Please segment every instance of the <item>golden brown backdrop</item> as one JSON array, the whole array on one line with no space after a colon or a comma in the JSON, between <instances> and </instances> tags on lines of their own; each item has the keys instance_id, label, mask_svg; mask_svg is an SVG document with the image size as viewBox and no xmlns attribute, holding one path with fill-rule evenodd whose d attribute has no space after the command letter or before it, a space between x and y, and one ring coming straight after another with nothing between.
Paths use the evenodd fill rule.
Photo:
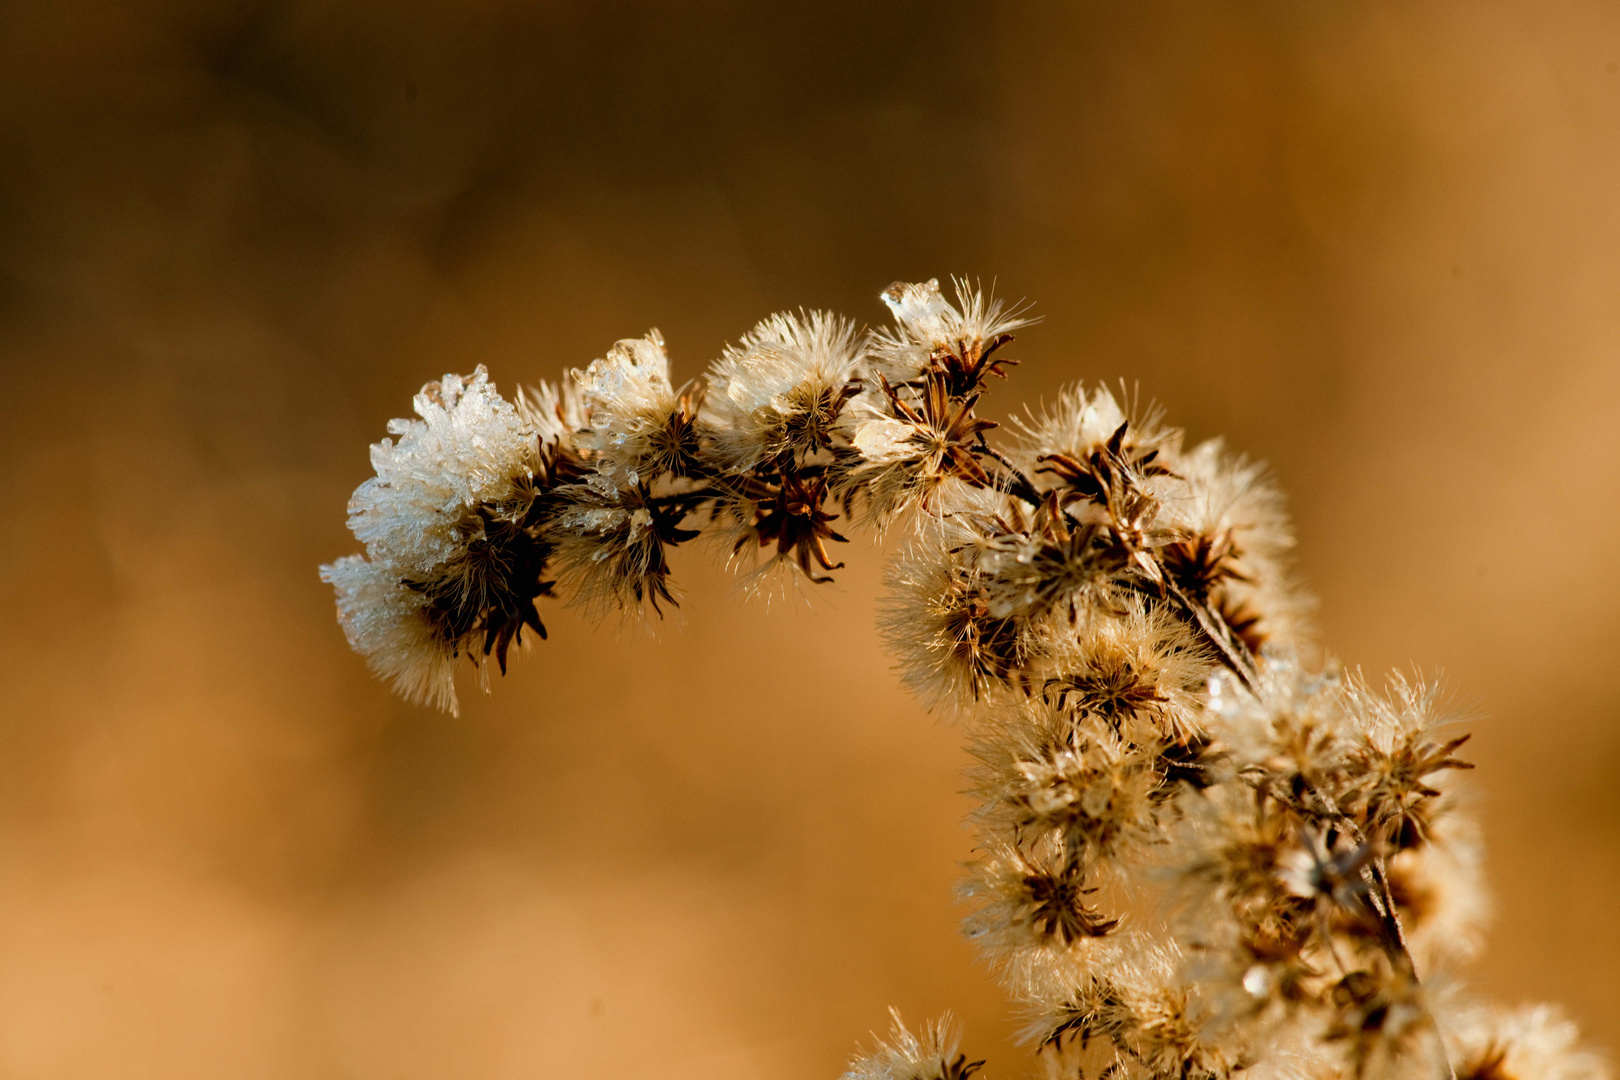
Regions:
<instances>
[{"instance_id":1,"label":"golden brown backdrop","mask_svg":"<svg viewBox=\"0 0 1620 1080\"><path fill-rule=\"evenodd\" d=\"M1003 1000L956 931L955 863L968 855L958 734L898 691L872 627L880 551L858 541L839 585L806 604L748 605L700 552L681 558L686 605L650 635L548 614L554 637L456 720L400 704L346 650L314 566L354 548L342 512L374 442L423 380L485 362L503 387L556 373L656 324L687 375L767 311L801 303L881 319L875 293L893 279L965 272L1041 305L1002 410L1077 378L1134 379L1198 437L1218 433L1274 464L1298 514L1302 571L1320 598L1322 639L1353 665L1439 668L1471 710L1499 916L1481 978L1500 997L1560 999L1600 1039L1620 1022L1620 558L1620 8L1609 0L1305 3L745 3L271 2L11 0L0 6L0 514L0 1076L37 1078L831 1077L891 1002L916 1020L953 1006L1004 1076L1017 1070Z\"/></svg>"}]
</instances>

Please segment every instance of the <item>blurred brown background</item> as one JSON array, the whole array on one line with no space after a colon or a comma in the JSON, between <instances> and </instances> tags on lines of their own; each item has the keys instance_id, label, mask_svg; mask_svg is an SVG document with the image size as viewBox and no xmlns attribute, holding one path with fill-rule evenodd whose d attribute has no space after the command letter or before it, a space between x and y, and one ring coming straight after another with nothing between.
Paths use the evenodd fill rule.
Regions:
<instances>
[{"instance_id":1,"label":"blurred brown background","mask_svg":"<svg viewBox=\"0 0 1620 1080\"><path fill-rule=\"evenodd\" d=\"M1303 574L1320 598L1322 639L1351 664L1442 670L1474 723L1498 917L1480 979L1498 997L1561 1000L1600 1041L1620 1022L1620 618L1620 202L1620 7L1607 0L1199 4L835 3L791 10L746 3L268 2L11 0L0 6L0 514L0 1077L831 1078L892 1002L915 1020L954 1006L1002 1076L1022 1068L1002 998L957 933L956 862L968 855L958 735L900 693L872 628L880 551L857 541L840 584L809 603L744 604L701 552L683 554L684 608L650 635L547 613L554 637L456 721L394 700L345 647L315 565L354 549L342 512L374 442L423 380L485 362L504 389L590 360L614 340L660 326L687 376L765 312L802 303L882 320L875 293L893 279L969 273L1040 305L1002 411L1078 378L1135 379L1197 437L1219 433L1273 463L1297 510Z\"/></svg>"}]
</instances>

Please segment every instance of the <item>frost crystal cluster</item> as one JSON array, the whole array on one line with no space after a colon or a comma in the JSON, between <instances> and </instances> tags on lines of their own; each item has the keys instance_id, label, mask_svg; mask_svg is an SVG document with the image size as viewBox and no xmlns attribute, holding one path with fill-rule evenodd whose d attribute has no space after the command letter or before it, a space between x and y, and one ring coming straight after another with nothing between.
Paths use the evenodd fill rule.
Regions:
<instances>
[{"instance_id":1,"label":"frost crystal cluster","mask_svg":"<svg viewBox=\"0 0 1620 1080\"><path fill-rule=\"evenodd\" d=\"M973 908L965 926L1027 1019L1027 1036L1045 1074L1098 1080L1419 1077L1477 1080L1600 1080L1606 1070L1554 1009L1499 1009L1477 1002L1458 983L1484 914L1476 831L1450 789L1465 737L1448 731L1430 690L1395 678L1385 690L1306 659L1307 606L1289 575L1290 525L1264 470L1213 441L1186 447L1180 432L1101 388L1074 388L994 442L977 406L1027 319L959 282L953 304L933 281L885 290L894 325L868 333L829 313L778 314L763 321L690 383L674 384L660 335L623 341L583 369L507 401L483 371L429 385L371 454L376 474L355 492L348 515L365 552L323 567L351 646L409 699L456 711L455 668L470 665L480 685L527 631L545 636L536 602L561 597L596 613L672 604L668 549L703 537L750 565L754 584L777 572L827 582L847 521L903 533L890 573L886 633L908 684L931 705L964 721L975 760L977 855L963 888ZM944 1023L911 1034L896 1019L894 1034L849 1067L857 1080L963 1080L977 1070Z\"/></svg>"}]
</instances>

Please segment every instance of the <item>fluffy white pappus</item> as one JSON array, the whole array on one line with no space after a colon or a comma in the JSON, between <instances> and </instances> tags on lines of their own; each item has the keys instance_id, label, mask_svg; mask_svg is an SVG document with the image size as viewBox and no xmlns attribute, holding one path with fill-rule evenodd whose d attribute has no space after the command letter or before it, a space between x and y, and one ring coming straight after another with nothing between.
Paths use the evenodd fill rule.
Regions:
<instances>
[{"instance_id":1,"label":"fluffy white pappus","mask_svg":"<svg viewBox=\"0 0 1620 1080\"><path fill-rule=\"evenodd\" d=\"M894 393L903 408L869 384L851 404L847 423L856 457L842 470L836 487L841 498L859 512L861 519L879 532L901 521L923 528L964 506L1005 500L997 490L993 471L986 471L972 447L973 435L985 427L963 403L939 392L943 384L903 388Z\"/></svg>"},{"instance_id":2,"label":"fluffy white pappus","mask_svg":"<svg viewBox=\"0 0 1620 1080\"><path fill-rule=\"evenodd\" d=\"M1012 421L1017 440L1014 453L1032 471L1039 471L1039 458L1059 454L1082 461L1108 442L1123 425L1127 425L1123 444L1139 454L1157 450L1159 456L1172 459L1179 453L1182 435L1179 429L1164 427L1157 409L1127 409L1108 387L1100 385L1091 390L1077 384L1064 388L1053 402Z\"/></svg>"},{"instance_id":3,"label":"fluffy white pappus","mask_svg":"<svg viewBox=\"0 0 1620 1080\"><path fill-rule=\"evenodd\" d=\"M1442 806L1439 819L1430 826L1427 843L1398 852L1389 859L1386 867L1394 899L1399 907L1408 946L1421 975L1426 979L1436 970L1455 968L1478 955L1483 945L1483 932L1491 917L1491 901L1484 882L1482 833L1478 823L1454 807Z\"/></svg>"},{"instance_id":4,"label":"fluffy white pappus","mask_svg":"<svg viewBox=\"0 0 1620 1080\"><path fill-rule=\"evenodd\" d=\"M859 513L861 521L880 532L918 510L938 516L953 496L967 487L960 480L940 474L939 455L930 434L910 423L874 413L876 408L863 400L853 412L851 445L859 455L858 462L839 479L839 494Z\"/></svg>"},{"instance_id":5,"label":"fluffy white pappus","mask_svg":"<svg viewBox=\"0 0 1620 1080\"><path fill-rule=\"evenodd\" d=\"M579 383L570 372L557 385L543 380L534 386L519 388L515 404L519 415L543 445L557 443L571 450L578 449L578 437L588 428L590 418Z\"/></svg>"},{"instance_id":6,"label":"fluffy white pappus","mask_svg":"<svg viewBox=\"0 0 1620 1080\"><path fill-rule=\"evenodd\" d=\"M1218 661L1205 642L1193 634L1187 624L1160 606L1149 607L1138 597L1127 597L1092 607L1049 643L1049 670L1042 691L1043 697L1068 708L1094 715L1141 745L1182 741L1203 734L1205 694Z\"/></svg>"},{"instance_id":7,"label":"fluffy white pappus","mask_svg":"<svg viewBox=\"0 0 1620 1080\"><path fill-rule=\"evenodd\" d=\"M969 1061L959 1050L960 1034L948 1013L937 1020L925 1024L920 1033L914 1033L905 1026L897 1010L891 1009L892 1030L888 1040L874 1037L874 1048L854 1057L841 1080L967 1080L983 1065L982 1061Z\"/></svg>"},{"instance_id":8,"label":"fluffy white pappus","mask_svg":"<svg viewBox=\"0 0 1620 1080\"><path fill-rule=\"evenodd\" d=\"M1126 1075L1211 1079L1230 1077L1239 1065L1252 1066L1256 1058L1228 1031L1215 1030L1208 1003L1202 999L1199 987L1185 979L1183 954L1158 931L1140 931L1115 937L1108 952L1090 958L1084 967L1056 965L1034 976L1020 994L1033 1017L1025 1038L1072 1061L1080 1049L1100 1044L1107 1052L1103 1065L1119 1065Z\"/></svg>"},{"instance_id":9,"label":"fluffy white pappus","mask_svg":"<svg viewBox=\"0 0 1620 1080\"><path fill-rule=\"evenodd\" d=\"M363 658L374 674L389 681L397 692L415 704L429 704L455 715L459 711L453 676L456 655L452 645L444 640L422 614L426 601L422 594L403 585L397 573L355 554L320 567L321 579L334 587L337 597L338 617L350 647Z\"/></svg>"},{"instance_id":10,"label":"fluffy white pappus","mask_svg":"<svg viewBox=\"0 0 1620 1080\"><path fill-rule=\"evenodd\" d=\"M893 382L915 379L935 355L943 353L971 363L1000 338L1037 321L1023 316L1022 309L1007 309L1003 303L962 279L953 279L957 303L953 305L942 295L937 278L921 283L894 283L879 295L896 319L896 327L871 333L870 368Z\"/></svg>"},{"instance_id":11,"label":"fluffy white pappus","mask_svg":"<svg viewBox=\"0 0 1620 1080\"><path fill-rule=\"evenodd\" d=\"M1168 459L1180 482L1169 484L1161 495L1163 503L1159 524L1179 537L1218 546L1225 553L1215 601L1222 615L1252 647L1267 642L1298 652L1310 644L1312 600L1299 585L1290 566L1295 543L1285 499L1266 466L1230 452L1221 439L1211 439Z\"/></svg>"},{"instance_id":12,"label":"fluffy white pappus","mask_svg":"<svg viewBox=\"0 0 1620 1080\"><path fill-rule=\"evenodd\" d=\"M1293 538L1283 499L1264 467L1228 452L1218 439L1184 451L1181 431L1162 425L1157 410L1126 408L1108 388L1070 387L1052 404L1020 421L1017 457L1038 482L1046 472L1097 471L1092 459L1102 458L1110 471L1127 470L1132 483L1156 502L1150 525L1159 561L1186 595L1205 603L1250 650L1270 642L1298 651L1308 640L1310 602L1293 581L1289 566ZM1105 453L1115 435L1120 432L1117 454Z\"/></svg>"},{"instance_id":13,"label":"fluffy white pappus","mask_svg":"<svg viewBox=\"0 0 1620 1080\"><path fill-rule=\"evenodd\" d=\"M649 602L656 611L660 601L673 601L668 582L668 566L653 514L636 488L607 492L594 485L573 485L563 490L564 502L547 526L555 563L572 596L570 603L596 618L615 611L640 615Z\"/></svg>"},{"instance_id":14,"label":"fluffy white pappus","mask_svg":"<svg viewBox=\"0 0 1620 1080\"><path fill-rule=\"evenodd\" d=\"M921 521L910 541L888 564L880 627L900 667L904 684L932 708L943 706L955 713L966 714L987 701L1025 695L1035 689L1039 659L1052 635L1044 623L1017 613L994 614L992 585L976 564L974 553L983 536L985 514L1006 497L991 491L963 491L964 498L939 516Z\"/></svg>"},{"instance_id":15,"label":"fluffy white pappus","mask_svg":"<svg viewBox=\"0 0 1620 1080\"><path fill-rule=\"evenodd\" d=\"M820 310L806 313L778 313L761 322L710 367L710 386L704 405L714 433L715 449L724 468L742 472L787 452L803 456L830 446L843 425L847 391L864 351L852 322Z\"/></svg>"},{"instance_id":16,"label":"fluffy white pappus","mask_svg":"<svg viewBox=\"0 0 1620 1080\"><path fill-rule=\"evenodd\" d=\"M1050 832L1034 842L1020 845L1001 838L982 839L977 846L981 854L968 864L968 874L958 891L976 909L963 921L964 934L977 945L991 966L1013 972L1053 961L1056 953L1111 951L1110 938L1118 932L1123 915L1097 896L1100 886L1081 852L1073 850L1062 838Z\"/></svg>"},{"instance_id":17,"label":"fluffy white pappus","mask_svg":"<svg viewBox=\"0 0 1620 1080\"><path fill-rule=\"evenodd\" d=\"M655 328L642 338L620 340L605 356L593 361L585 370L572 372L588 415L588 426L580 441L593 455L599 471L611 485L647 483L678 465L679 447L672 440L672 420L680 403L670 380L669 363L661 335Z\"/></svg>"},{"instance_id":18,"label":"fluffy white pappus","mask_svg":"<svg viewBox=\"0 0 1620 1080\"><path fill-rule=\"evenodd\" d=\"M1317 673L1307 670L1294 655L1277 649L1266 649L1258 659L1253 688L1244 686L1231 672L1223 669L1210 674L1204 716L1207 728L1226 748L1232 768L1265 763L1275 752L1280 727L1309 727L1332 738L1334 755L1343 756L1354 728L1351 706L1357 691L1349 686L1335 665Z\"/></svg>"},{"instance_id":19,"label":"fluffy white pappus","mask_svg":"<svg viewBox=\"0 0 1620 1080\"><path fill-rule=\"evenodd\" d=\"M1581 1044L1578 1028L1558 1008L1548 1005L1534 1005L1505 1008L1469 1004L1451 1010L1440 1017L1449 1058L1459 1080L1609 1080L1612 1071L1602 1055Z\"/></svg>"},{"instance_id":20,"label":"fluffy white pappus","mask_svg":"<svg viewBox=\"0 0 1620 1080\"><path fill-rule=\"evenodd\" d=\"M1153 747L1124 740L1111 724L1096 715L1074 712L1040 696L994 711L975 728L970 750L982 764L971 772L973 791L985 801L974 817L984 831L1013 836L1058 835L1107 878L1127 877L1159 839L1158 813L1162 784Z\"/></svg>"},{"instance_id":21,"label":"fluffy white pappus","mask_svg":"<svg viewBox=\"0 0 1620 1080\"><path fill-rule=\"evenodd\" d=\"M501 397L481 364L470 377L448 374L439 382L427 384L413 401L418 420L395 419L387 426L398 442L387 439L371 446L371 459L376 475L360 485L349 502L349 526L372 560L402 571L425 571L450 559L462 542L457 530L466 510L479 504L499 502L510 494L515 480L529 477L536 463L537 435L512 403Z\"/></svg>"}]
</instances>

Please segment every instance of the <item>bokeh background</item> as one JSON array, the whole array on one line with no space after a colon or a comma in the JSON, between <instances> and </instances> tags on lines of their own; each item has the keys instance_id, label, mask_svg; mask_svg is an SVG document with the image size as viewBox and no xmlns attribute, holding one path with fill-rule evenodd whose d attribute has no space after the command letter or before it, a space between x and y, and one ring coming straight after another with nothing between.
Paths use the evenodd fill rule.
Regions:
<instances>
[{"instance_id":1,"label":"bokeh background","mask_svg":"<svg viewBox=\"0 0 1620 1080\"><path fill-rule=\"evenodd\" d=\"M958 931L952 887L968 849L958 733L899 692L872 625L882 551L859 540L837 587L772 607L742 601L712 557L683 552L684 607L650 633L547 613L553 636L457 720L401 704L346 649L314 567L353 549L343 505L368 470L366 450L424 380L486 363L503 388L588 362L616 339L660 327L686 375L771 309L808 304L880 321L876 292L893 280L966 273L1044 313L996 407L1003 414L1074 379L1130 379L1199 438L1219 433L1273 465L1297 512L1301 572L1320 599L1321 639L1351 665L1441 671L1471 723L1498 915L1479 981L1499 998L1561 1000L1600 1042L1620 1028L1620 509L1620 7L1607 0L1302 3L551 3L342 0L7 0L0 16L0 783L0 1076L27 1078L831 1077L892 1003L914 1020L954 1007L1000 1076L1023 1068L1007 1007Z\"/></svg>"}]
</instances>

